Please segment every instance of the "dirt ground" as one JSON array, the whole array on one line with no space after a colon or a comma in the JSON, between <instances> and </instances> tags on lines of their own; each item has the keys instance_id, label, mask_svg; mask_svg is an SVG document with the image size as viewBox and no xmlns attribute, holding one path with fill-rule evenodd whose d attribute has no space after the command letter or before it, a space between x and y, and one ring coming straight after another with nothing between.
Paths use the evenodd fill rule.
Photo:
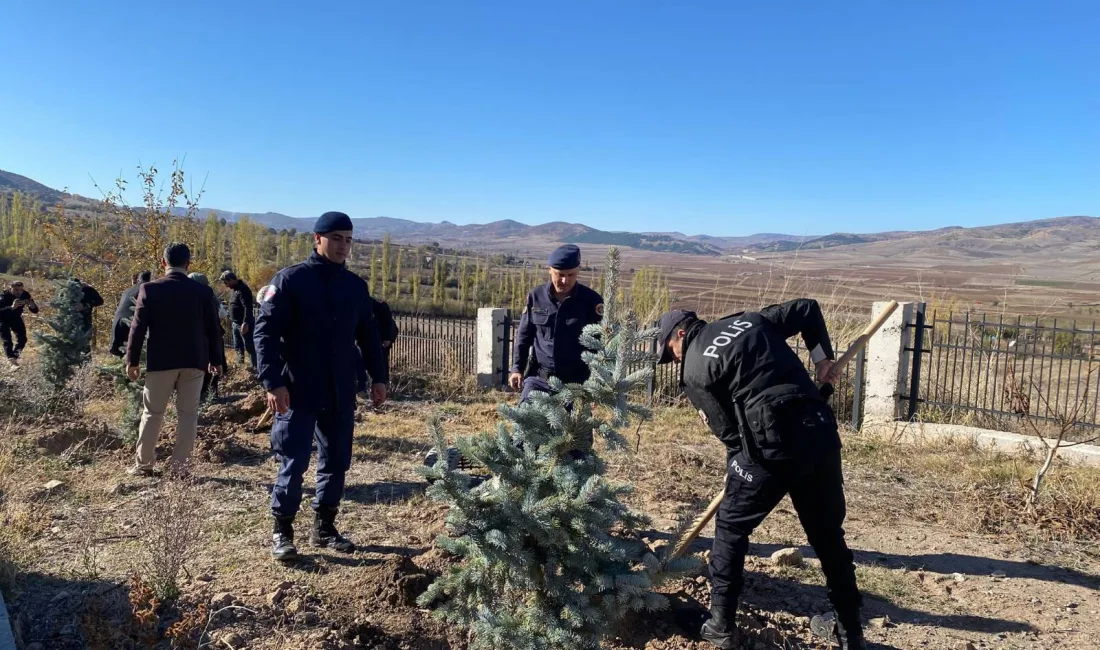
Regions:
<instances>
[{"instance_id":1,"label":"dirt ground","mask_svg":"<svg viewBox=\"0 0 1100 650\"><path fill-rule=\"evenodd\" d=\"M500 394L447 402L395 399L376 412L361 406L340 528L363 547L352 556L308 547L310 518L306 505L295 526L304 561L292 566L277 565L269 557L268 493L275 473L266 430L255 429L263 407L259 390L238 374L225 387L223 400L206 410L195 455L194 486L165 497L167 478L128 478L133 449L113 441L100 425L48 417L33 425L10 423L4 436L5 507L19 575L7 580L6 596L22 647L36 650L151 647L173 623L188 629L179 647L273 649L464 649L465 633L435 620L414 599L450 562L432 543L442 529L443 508L424 497L425 482L414 471L429 446L425 422L430 412L443 412L449 437L471 433L492 424ZM873 648L1030 648L1093 649L1100 634L1100 556L1094 529L1080 530L1051 515L1043 526L1017 521L1011 493L983 495L997 508L973 499L986 483L953 481L950 467L972 464L975 477L1029 462L1003 459L984 467L972 450L897 446L852 434L847 437L845 465L849 511L847 535L856 556ZM633 506L654 518L646 537L656 545L669 542L678 519L695 515L722 484L723 450L688 409L668 409L641 428L636 451L606 455L612 478L634 482ZM809 617L827 610L821 573L788 501L784 501L753 537L741 614L747 648L826 648L809 632ZM201 532L197 552L186 562L179 603L143 618L134 614L141 595L129 576L150 574L141 540L172 499L181 506L171 514ZM706 579L700 574L666 586L674 609L626 622L608 648L706 649L694 635L708 602ZM798 546L808 559L802 568L778 567L769 559L774 550ZM118 405L102 399L88 408L89 419L112 417ZM1096 481L1087 471L1060 468L1074 482ZM162 459L169 455L172 425L168 423L159 451ZM710 528L695 545L701 554L710 547ZM312 496L312 477L307 477L306 499Z\"/></svg>"}]
</instances>

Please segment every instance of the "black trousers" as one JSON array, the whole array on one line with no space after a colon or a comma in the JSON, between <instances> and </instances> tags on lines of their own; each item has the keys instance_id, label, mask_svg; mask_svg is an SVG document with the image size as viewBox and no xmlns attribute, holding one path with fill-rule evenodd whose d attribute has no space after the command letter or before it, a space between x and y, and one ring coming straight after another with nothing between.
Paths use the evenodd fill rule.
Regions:
<instances>
[{"instance_id":1,"label":"black trousers","mask_svg":"<svg viewBox=\"0 0 1100 650\"><path fill-rule=\"evenodd\" d=\"M5 355L9 359L17 359L21 352L25 347L27 343L27 337L25 324L22 318L15 318L0 320L0 338L2 338ZM13 333L16 337L13 343Z\"/></svg>"},{"instance_id":2,"label":"black trousers","mask_svg":"<svg viewBox=\"0 0 1100 650\"><path fill-rule=\"evenodd\" d=\"M713 606L731 612L736 609L743 585L744 564L749 542L749 536L788 492L809 542L820 560L826 578L828 597L841 621L858 621L861 597L856 584L853 556L845 541L842 525L846 514L840 451L836 450L807 459L775 461L752 461L742 452L727 455L727 474L725 496L716 516L716 531L710 562L712 585L711 597Z\"/></svg>"},{"instance_id":3,"label":"black trousers","mask_svg":"<svg viewBox=\"0 0 1100 650\"><path fill-rule=\"evenodd\" d=\"M233 323L232 327L234 342L234 347L240 358L243 366L244 358L246 351L253 370L257 370L257 353L255 347L253 336L253 331L255 327L255 322L253 318L249 318L246 322L248 329L247 335L241 332L241 324L237 323Z\"/></svg>"}]
</instances>

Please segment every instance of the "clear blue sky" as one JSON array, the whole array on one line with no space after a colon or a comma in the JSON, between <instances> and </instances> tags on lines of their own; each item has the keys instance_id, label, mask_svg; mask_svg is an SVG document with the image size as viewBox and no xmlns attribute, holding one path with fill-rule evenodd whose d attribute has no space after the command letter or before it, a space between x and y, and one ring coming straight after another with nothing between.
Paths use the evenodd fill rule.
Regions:
<instances>
[{"instance_id":1,"label":"clear blue sky","mask_svg":"<svg viewBox=\"0 0 1100 650\"><path fill-rule=\"evenodd\" d=\"M198 181L208 175L204 207L310 216L335 208L359 217L382 215L424 221L485 222L509 217L528 223L568 219L607 229L666 230L725 235L780 231L802 234L984 224L1100 211L1100 2L1040 0L693 2L623 1L549 2L329 2L324 10L299 2L65 2L7 0L0 18L0 168L93 196L89 174L102 184L142 162L168 167L173 157L186 155L186 168Z\"/></svg>"}]
</instances>

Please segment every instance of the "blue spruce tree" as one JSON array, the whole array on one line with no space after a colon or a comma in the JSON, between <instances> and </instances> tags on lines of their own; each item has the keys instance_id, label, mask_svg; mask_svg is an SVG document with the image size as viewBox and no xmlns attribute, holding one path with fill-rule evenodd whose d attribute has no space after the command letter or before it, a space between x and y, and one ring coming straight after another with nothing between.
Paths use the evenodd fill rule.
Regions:
<instances>
[{"instance_id":1,"label":"blue spruce tree","mask_svg":"<svg viewBox=\"0 0 1100 650\"><path fill-rule=\"evenodd\" d=\"M634 417L648 416L646 409L630 401L630 393L644 386L652 371L653 356L645 350L657 331L640 329L632 313L620 317L617 301L618 251L611 249L604 293L606 303L603 324L586 327L581 338L592 376L582 385L552 381L553 394L535 393L529 403L517 407L500 405L498 428L456 441L461 455L487 468L493 477L476 485L443 462L419 470L432 482L428 495L451 506L446 521L449 533L436 542L459 560L420 597L421 606L435 606L440 617L470 630L472 650L594 650L621 617L632 611L665 609L668 601L653 590L661 579L697 568L696 559L674 560L666 566L631 532L649 523L643 515L630 511L619 499L632 489L604 479L605 464L593 452L584 432L595 431L614 448L627 448L619 431ZM437 449L447 449L438 417L430 425ZM576 448L587 453L580 458L568 453Z\"/></svg>"},{"instance_id":2,"label":"blue spruce tree","mask_svg":"<svg viewBox=\"0 0 1100 650\"><path fill-rule=\"evenodd\" d=\"M54 317L46 321L53 333L36 333L35 336L41 347L39 361L42 375L55 392L62 391L76 369L89 361L91 354L90 346L91 332L85 329L83 315L77 310L83 298L83 289L80 283L71 279L58 282L54 299L48 304L56 310Z\"/></svg>"}]
</instances>

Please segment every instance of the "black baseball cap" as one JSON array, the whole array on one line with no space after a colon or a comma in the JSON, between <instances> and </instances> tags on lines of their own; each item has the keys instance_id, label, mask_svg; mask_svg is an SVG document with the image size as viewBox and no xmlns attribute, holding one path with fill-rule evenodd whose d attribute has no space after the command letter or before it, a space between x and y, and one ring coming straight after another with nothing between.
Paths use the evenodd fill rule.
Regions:
<instances>
[{"instance_id":1,"label":"black baseball cap","mask_svg":"<svg viewBox=\"0 0 1100 650\"><path fill-rule=\"evenodd\" d=\"M672 310L662 315L658 322L659 329L657 355L658 353L658 364L666 364L674 360L668 346L668 342L671 336L678 326L688 320L698 319L696 313L692 311L678 310Z\"/></svg>"}]
</instances>

